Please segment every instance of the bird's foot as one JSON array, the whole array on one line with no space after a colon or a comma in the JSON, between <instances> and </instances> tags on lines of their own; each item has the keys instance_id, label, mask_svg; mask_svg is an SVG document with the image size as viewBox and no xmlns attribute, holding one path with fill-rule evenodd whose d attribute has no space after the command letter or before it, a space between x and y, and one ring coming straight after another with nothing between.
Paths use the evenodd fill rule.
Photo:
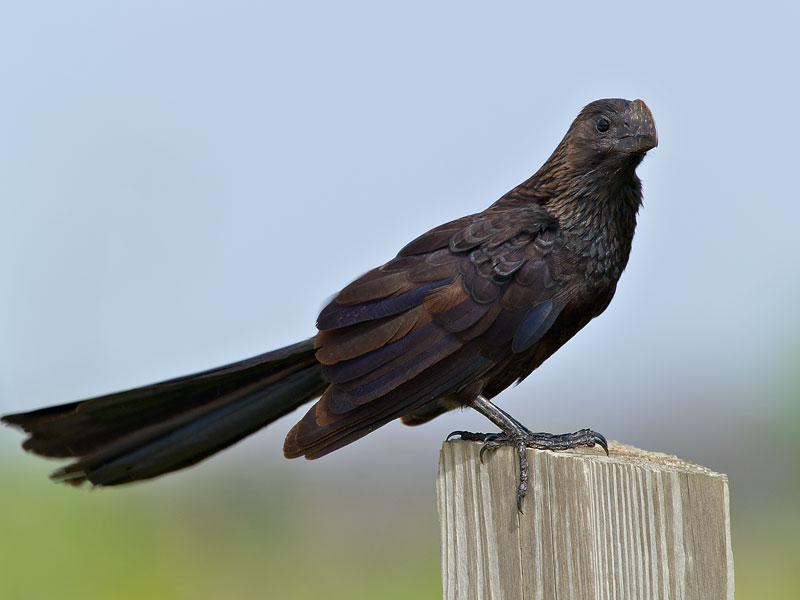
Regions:
<instances>
[{"instance_id":1,"label":"bird's foot","mask_svg":"<svg viewBox=\"0 0 800 600\"><path fill-rule=\"evenodd\" d=\"M502 432L489 434L460 431L453 431L446 439L456 436L463 440L483 442L480 452L480 458L483 463L485 451L495 450L503 446L512 446L516 448L518 456L520 469L519 484L517 490L517 509L522 513L522 500L528 492L528 471L527 448L533 448L547 450L563 450L582 446L593 447L598 444L608 456L608 445L604 436L590 429L583 429L572 433L558 434L539 432L532 432L525 428L521 426L514 428L511 434Z\"/></svg>"}]
</instances>

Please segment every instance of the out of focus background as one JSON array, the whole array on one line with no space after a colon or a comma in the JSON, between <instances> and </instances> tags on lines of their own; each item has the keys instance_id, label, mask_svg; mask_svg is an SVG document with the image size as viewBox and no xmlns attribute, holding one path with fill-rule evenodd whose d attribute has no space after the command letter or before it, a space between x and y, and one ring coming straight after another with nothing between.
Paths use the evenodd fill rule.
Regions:
<instances>
[{"instance_id":1,"label":"out of focus background","mask_svg":"<svg viewBox=\"0 0 800 600\"><path fill-rule=\"evenodd\" d=\"M699 462L730 477L737 598L795 599L800 591L800 396L800 223L797 3L672 3L395 2L114 1L0 2L0 412L20 411L116 391L245 358L308 337L324 300L359 274L391 258L409 239L444 221L480 210L539 168L583 105L600 97L644 98L655 115L661 142L639 169L646 193L632 256L611 307L521 385L502 395L501 405L536 430L571 431L588 425L618 440ZM127 489L75 490L46 480L55 464L22 454L18 432L0 429L0 595L4 598L435 598L441 596L434 482L440 442L453 429L486 430L482 417L460 412L415 429L393 424L318 462L283 460L281 439L299 415L290 416L197 468Z\"/></svg>"}]
</instances>

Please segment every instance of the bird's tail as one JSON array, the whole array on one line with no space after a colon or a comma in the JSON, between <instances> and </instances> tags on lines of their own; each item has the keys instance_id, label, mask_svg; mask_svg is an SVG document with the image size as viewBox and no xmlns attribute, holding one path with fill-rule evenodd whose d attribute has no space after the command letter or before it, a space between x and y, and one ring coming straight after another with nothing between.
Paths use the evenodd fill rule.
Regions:
<instances>
[{"instance_id":1,"label":"bird's tail","mask_svg":"<svg viewBox=\"0 0 800 600\"><path fill-rule=\"evenodd\" d=\"M78 459L53 473L52 478L74 484L88 481L97 485L114 485L150 478L189 466L229 446L321 394L325 387L319 364L315 358L313 338L294 345L222 367L144 387L82 401L2 417L3 422L19 428L30 434L22 447L41 456Z\"/></svg>"}]
</instances>

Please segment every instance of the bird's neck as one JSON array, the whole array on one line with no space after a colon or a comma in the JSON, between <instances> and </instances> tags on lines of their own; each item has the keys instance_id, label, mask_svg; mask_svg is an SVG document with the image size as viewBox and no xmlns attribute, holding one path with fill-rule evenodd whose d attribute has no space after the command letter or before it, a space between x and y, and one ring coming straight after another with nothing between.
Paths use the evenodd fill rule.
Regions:
<instances>
[{"instance_id":1,"label":"bird's neck","mask_svg":"<svg viewBox=\"0 0 800 600\"><path fill-rule=\"evenodd\" d=\"M553 207L558 215L561 228L567 233L586 262L587 276L592 279L604 284L617 281L628 262L636 223L637 212L641 202L641 187L639 179L633 174L631 179L622 185L618 182L604 189L568 200L556 198Z\"/></svg>"},{"instance_id":2,"label":"bird's neck","mask_svg":"<svg viewBox=\"0 0 800 600\"><path fill-rule=\"evenodd\" d=\"M575 249L585 260L588 277L600 283L616 282L627 263L636 224L636 218L642 197L640 180L635 173L636 166L641 162L641 156L630 156L627 160L602 162L580 166L573 165L556 151L535 175L509 192L504 198L508 200L536 202L543 206L559 220L560 227Z\"/></svg>"}]
</instances>

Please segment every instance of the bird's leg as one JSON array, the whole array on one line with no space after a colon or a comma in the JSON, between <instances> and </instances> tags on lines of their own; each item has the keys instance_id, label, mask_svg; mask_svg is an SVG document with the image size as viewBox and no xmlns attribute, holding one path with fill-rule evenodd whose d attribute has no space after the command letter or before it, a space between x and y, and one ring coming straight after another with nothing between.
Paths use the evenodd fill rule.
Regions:
<instances>
[{"instance_id":1,"label":"bird's leg","mask_svg":"<svg viewBox=\"0 0 800 600\"><path fill-rule=\"evenodd\" d=\"M483 445L480 451L481 460L487 450L494 450L502 446L510 445L515 447L519 458L520 478L517 493L517 508L522 513L521 503L528 490L528 477L527 448L554 450L562 450L582 446L592 447L599 444L608 455L608 446L605 437L590 429L583 429L573 433L555 434L540 432L532 432L507 413L502 410L487 399L479 395L469 405L488 418L501 429L503 433L491 434L473 433L461 431L452 432L448 437L457 436L466 441L482 441Z\"/></svg>"}]
</instances>

